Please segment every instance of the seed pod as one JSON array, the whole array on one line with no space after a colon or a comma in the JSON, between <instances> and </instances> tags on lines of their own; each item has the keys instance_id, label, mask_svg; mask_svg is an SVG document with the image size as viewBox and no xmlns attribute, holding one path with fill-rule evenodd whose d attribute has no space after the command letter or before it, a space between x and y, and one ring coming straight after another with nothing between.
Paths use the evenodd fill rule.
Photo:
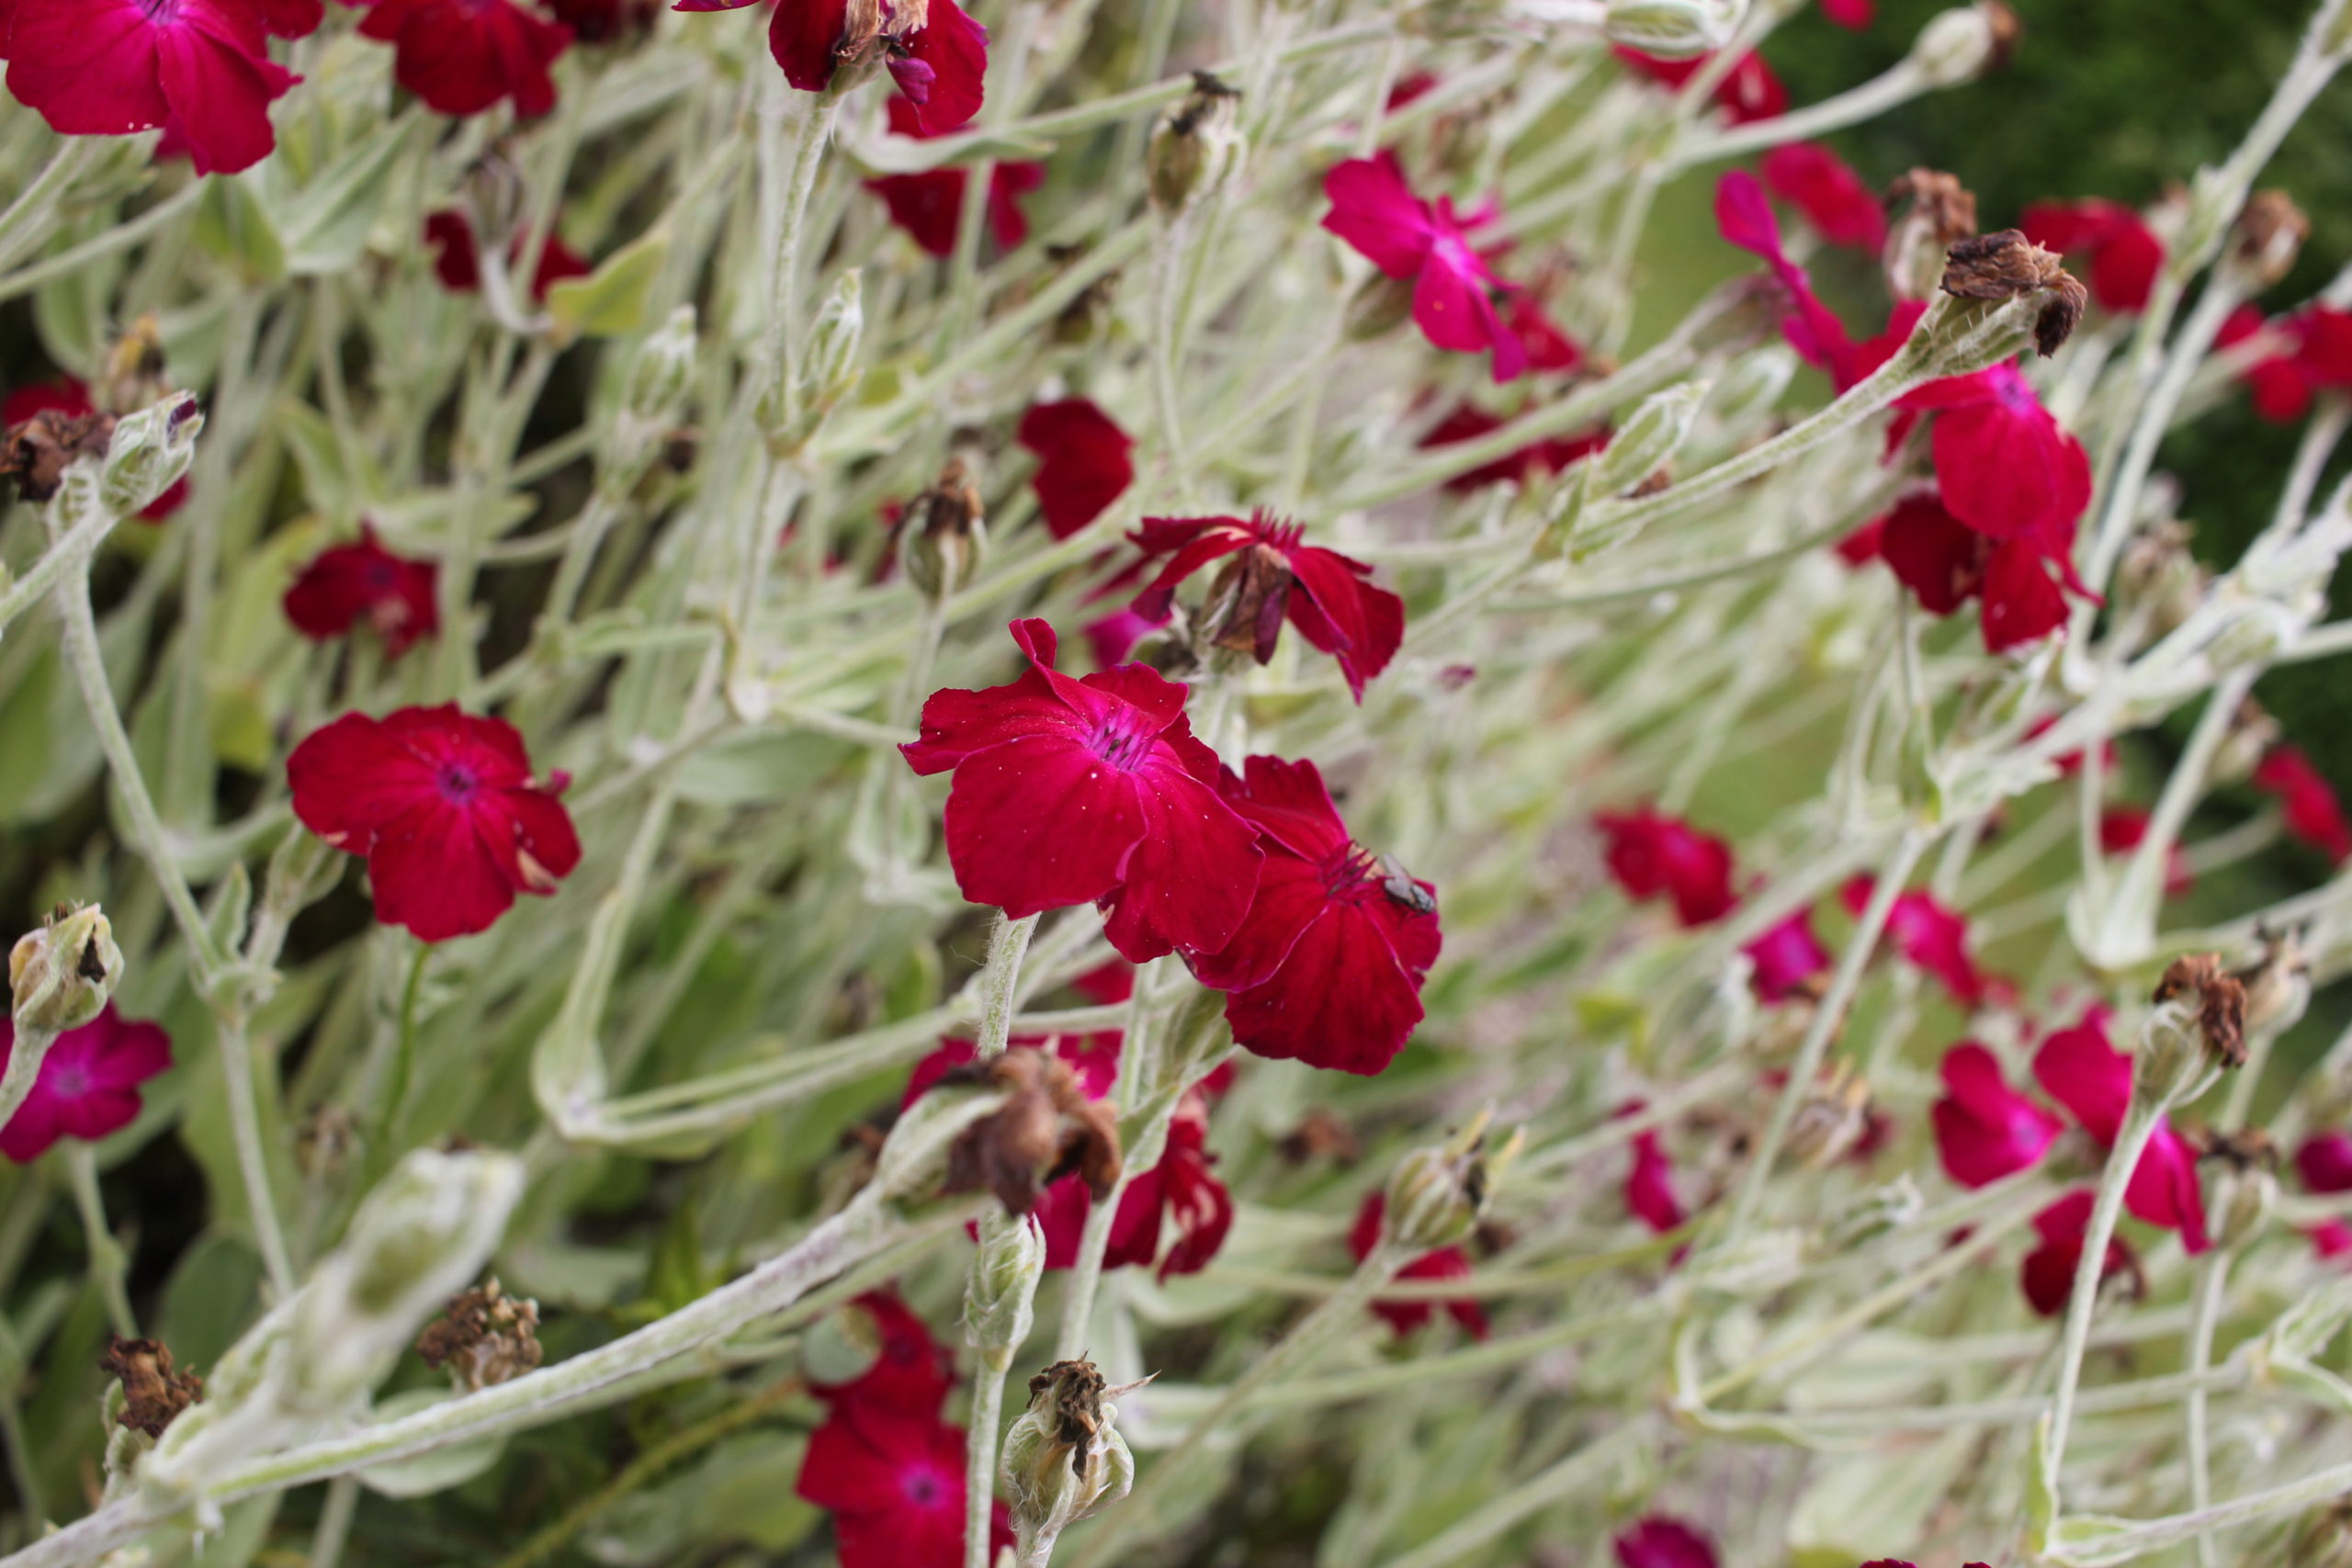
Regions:
<instances>
[{"instance_id":1,"label":"seed pod","mask_svg":"<svg viewBox=\"0 0 2352 1568\"><path fill-rule=\"evenodd\" d=\"M536 1334L539 1314L536 1301L508 1296L495 1277L451 1299L442 1317L428 1325L416 1342L417 1351L430 1368L449 1372L453 1386L475 1393L537 1368L544 1354Z\"/></svg>"},{"instance_id":2,"label":"seed pod","mask_svg":"<svg viewBox=\"0 0 2352 1568\"><path fill-rule=\"evenodd\" d=\"M2255 192L2238 216L2223 264L2233 272L2236 284L2248 295L2257 294L2281 282L2293 266L2311 229L2310 220L2286 193L2274 189Z\"/></svg>"},{"instance_id":3,"label":"seed pod","mask_svg":"<svg viewBox=\"0 0 2352 1568\"><path fill-rule=\"evenodd\" d=\"M1444 1145L1412 1150L1400 1163L1385 1192L1383 1227L1385 1238L1418 1254L1460 1242L1474 1230L1491 1199L1496 1183L1518 1154L1523 1135L1516 1131L1500 1149L1488 1153L1485 1135L1492 1116L1491 1111L1482 1111L1469 1125Z\"/></svg>"},{"instance_id":4,"label":"seed pod","mask_svg":"<svg viewBox=\"0 0 2352 1568\"><path fill-rule=\"evenodd\" d=\"M935 483L909 502L899 522L899 558L910 582L934 602L944 601L972 582L986 554L988 540L981 498L962 458L950 458Z\"/></svg>"},{"instance_id":5,"label":"seed pod","mask_svg":"<svg viewBox=\"0 0 2352 1568\"><path fill-rule=\"evenodd\" d=\"M1976 199L1954 175L1917 166L1893 183L1884 198L1890 209L1907 199L1910 206L1890 226L1882 261L1890 291L1899 300L1924 301L1935 296L1950 248L1977 232Z\"/></svg>"},{"instance_id":6,"label":"seed pod","mask_svg":"<svg viewBox=\"0 0 2352 1568\"><path fill-rule=\"evenodd\" d=\"M13 947L9 961L13 1019L17 1027L52 1034L86 1025L105 1008L123 973L124 962L103 910L95 905L85 908L61 904L41 928L22 937Z\"/></svg>"},{"instance_id":7,"label":"seed pod","mask_svg":"<svg viewBox=\"0 0 2352 1568\"><path fill-rule=\"evenodd\" d=\"M1956 86L1977 79L2007 63L2023 28L2015 12L1999 0L1978 0L1977 4L1939 13L1919 33L1907 59L1934 87Z\"/></svg>"},{"instance_id":8,"label":"seed pod","mask_svg":"<svg viewBox=\"0 0 2352 1568\"><path fill-rule=\"evenodd\" d=\"M997 1352L1001 1361L1025 1340L1032 1326L1034 1296L1046 1265L1046 1244L1041 1228L1033 1217L1015 1217L991 1208L978 1220L978 1249L967 1276L965 1307L965 1332L967 1344L983 1352Z\"/></svg>"},{"instance_id":9,"label":"seed pod","mask_svg":"<svg viewBox=\"0 0 2352 1568\"><path fill-rule=\"evenodd\" d=\"M1148 191L1155 207L1170 215L1216 190L1238 163L1245 145L1238 129L1240 94L1208 71L1195 71L1192 93L1161 114L1151 133L1146 162Z\"/></svg>"},{"instance_id":10,"label":"seed pod","mask_svg":"<svg viewBox=\"0 0 2352 1568\"><path fill-rule=\"evenodd\" d=\"M1653 394L1639 404L1595 461L1590 480L1592 495L1599 497L1621 495L1650 479L1674 455L1688 437L1713 383L1708 380L1686 381Z\"/></svg>"}]
</instances>

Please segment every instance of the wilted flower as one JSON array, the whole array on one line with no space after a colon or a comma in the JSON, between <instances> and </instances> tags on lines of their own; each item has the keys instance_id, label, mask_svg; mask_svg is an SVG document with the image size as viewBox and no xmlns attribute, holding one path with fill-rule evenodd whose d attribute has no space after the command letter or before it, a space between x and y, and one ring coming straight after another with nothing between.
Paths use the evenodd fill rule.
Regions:
<instances>
[{"instance_id":1,"label":"wilted flower","mask_svg":"<svg viewBox=\"0 0 2352 1568\"><path fill-rule=\"evenodd\" d=\"M472 1392L511 1380L538 1367L544 1352L537 1337L538 1313L537 1301L509 1296L494 1278L451 1299L441 1317L426 1326L417 1342L418 1353L431 1369L448 1371L455 1385Z\"/></svg>"},{"instance_id":2,"label":"wilted flower","mask_svg":"<svg viewBox=\"0 0 2352 1568\"><path fill-rule=\"evenodd\" d=\"M1412 314L1431 344L1455 352L1492 351L1492 376L1497 383L1512 380L1526 369L1526 349L1498 313L1490 294L1504 287L1469 242L1469 231L1492 219L1490 209L1458 215L1448 197L1440 197L1434 206L1414 195L1392 152L1374 158L1347 160L1326 175L1323 191L1332 205L1321 225L1368 259L1390 280L1413 280Z\"/></svg>"},{"instance_id":3,"label":"wilted flower","mask_svg":"<svg viewBox=\"0 0 2352 1568\"><path fill-rule=\"evenodd\" d=\"M129 1022L109 1004L90 1022L62 1032L49 1047L30 1093L0 1132L0 1154L17 1164L28 1164L48 1151L62 1136L94 1143L131 1124L143 1107L139 1087L172 1066L171 1040L154 1022ZM15 1050L16 1030L12 1022L0 1018L0 1067Z\"/></svg>"},{"instance_id":4,"label":"wilted flower","mask_svg":"<svg viewBox=\"0 0 2352 1568\"><path fill-rule=\"evenodd\" d=\"M320 642L348 635L364 621L375 630L389 659L396 660L421 638L439 634L440 626L435 590L438 570L435 561L401 557L383 547L371 525L364 525L358 542L329 547L306 566L284 596L283 606L288 620L305 637Z\"/></svg>"},{"instance_id":5,"label":"wilted flower","mask_svg":"<svg viewBox=\"0 0 2352 1568\"><path fill-rule=\"evenodd\" d=\"M1050 1185L1073 1173L1082 1177L1091 1196L1098 1201L1111 1194L1122 1172L1123 1160L1115 1111L1089 1099L1078 1077L1062 1059L1034 1048L1013 1047L943 1080L977 1082L1006 1096L1001 1107L967 1125L948 1149L946 1183L948 1191L989 1190L1012 1216L1029 1215Z\"/></svg>"},{"instance_id":6,"label":"wilted flower","mask_svg":"<svg viewBox=\"0 0 2352 1568\"><path fill-rule=\"evenodd\" d=\"M110 1334L108 1348L99 1362L99 1369L120 1382L124 1404L114 1419L123 1429L141 1431L151 1438L160 1438L172 1420L204 1396L204 1382L192 1370L175 1368L172 1351L162 1341L149 1338L128 1339Z\"/></svg>"},{"instance_id":7,"label":"wilted flower","mask_svg":"<svg viewBox=\"0 0 2352 1568\"><path fill-rule=\"evenodd\" d=\"M93 430L104 419L92 400L87 385L69 377L60 381L18 387L0 401L0 430L12 430L47 411L71 422L88 422ZM189 487L184 475L136 515L145 523L161 523L185 505ZM28 491L28 499L40 499Z\"/></svg>"}]
</instances>

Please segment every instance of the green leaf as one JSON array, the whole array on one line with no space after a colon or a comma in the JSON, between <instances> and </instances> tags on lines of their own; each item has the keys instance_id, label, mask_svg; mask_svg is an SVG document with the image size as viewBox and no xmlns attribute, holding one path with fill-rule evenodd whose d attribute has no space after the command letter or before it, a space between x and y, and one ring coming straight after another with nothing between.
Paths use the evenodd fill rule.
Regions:
<instances>
[{"instance_id":1,"label":"green leaf","mask_svg":"<svg viewBox=\"0 0 2352 1568\"><path fill-rule=\"evenodd\" d=\"M241 179L212 179L198 209L194 232L198 244L214 256L237 267L251 283L276 283L287 276L288 260L285 244L271 218L252 186Z\"/></svg>"},{"instance_id":2,"label":"green leaf","mask_svg":"<svg viewBox=\"0 0 2352 1568\"><path fill-rule=\"evenodd\" d=\"M390 1498L415 1498L464 1484L487 1472L503 1455L504 1437L495 1436L435 1450L358 1471L358 1480L370 1490ZM390 1423L447 1403L458 1396L452 1389L430 1387L401 1392L379 1402L374 1412L377 1424Z\"/></svg>"},{"instance_id":3,"label":"green leaf","mask_svg":"<svg viewBox=\"0 0 2352 1568\"><path fill-rule=\"evenodd\" d=\"M548 290L548 312L565 337L628 335L646 330L650 322L652 291L670 250L668 234L658 227L609 256L588 277L560 280Z\"/></svg>"},{"instance_id":4,"label":"green leaf","mask_svg":"<svg viewBox=\"0 0 2352 1568\"><path fill-rule=\"evenodd\" d=\"M421 119L412 117L390 121L340 154L308 183L295 186L292 169L282 154L266 161L246 175L282 240L287 269L295 275L312 276L343 273L356 264L394 183L390 174Z\"/></svg>"}]
</instances>

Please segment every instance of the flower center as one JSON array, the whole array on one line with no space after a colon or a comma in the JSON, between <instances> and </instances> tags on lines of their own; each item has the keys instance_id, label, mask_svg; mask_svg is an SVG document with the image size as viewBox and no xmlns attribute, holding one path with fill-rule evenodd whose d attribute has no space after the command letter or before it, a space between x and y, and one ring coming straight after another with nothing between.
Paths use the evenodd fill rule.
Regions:
<instances>
[{"instance_id":1,"label":"flower center","mask_svg":"<svg viewBox=\"0 0 2352 1568\"><path fill-rule=\"evenodd\" d=\"M48 1087L57 1096L67 1099L75 1099L86 1094L92 1086L85 1065L76 1063L57 1063L47 1075L50 1080Z\"/></svg>"},{"instance_id":2,"label":"flower center","mask_svg":"<svg viewBox=\"0 0 2352 1568\"><path fill-rule=\"evenodd\" d=\"M902 1491L909 1502L918 1507L928 1508L938 1505L945 1498L947 1488L944 1478L936 1470L919 1466L902 1472L901 1479Z\"/></svg>"},{"instance_id":3,"label":"flower center","mask_svg":"<svg viewBox=\"0 0 2352 1568\"><path fill-rule=\"evenodd\" d=\"M1349 841L1325 857L1318 868L1323 878L1328 897L1334 899L1344 898L1379 879L1382 874L1377 856L1352 841Z\"/></svg>"},{"instance_id":4,"label":"flower center","mask_svg":"<svg viewBox=\"0 0 2352 1568\"><path fill-rule=\"evenodd\" d=\"M1132 772L1139 768L1149 755L1156 739L1156 732L1145 730L1140 724L1140 716L1132 710L1124 710L1103 720L1090 739L1089 747L1095 754L1122 771Z\"/></svg>"},{"instance_id":5,"label":"flower center","mask_svg":"<svg viewBox=\"0 0 2352 1568\"><path fill-rule=\"evenodd\" d=\"M473 770L461 762L451 761L441 764L435 783L445 797L453 803L462 805L469 801L481 789L481 781Z\"/></svg>"}]
</instances>

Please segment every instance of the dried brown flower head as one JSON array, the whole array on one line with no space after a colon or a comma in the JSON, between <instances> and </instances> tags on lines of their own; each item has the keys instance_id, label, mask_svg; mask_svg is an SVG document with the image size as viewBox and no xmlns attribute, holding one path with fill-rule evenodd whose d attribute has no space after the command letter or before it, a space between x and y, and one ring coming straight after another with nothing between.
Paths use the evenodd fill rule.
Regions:
<instances>
[{"instance_id":1,"label":"dried brown flower head","mask_svg":"<svg viewBox=\"0 0 2352 1568\"><path fill-rule=\"evenodd\" d=\"M104 457L109 447L116 421L113 415L99 413L70 416L52 410L43 410L0 434L0 478L14 478L25 501L42 502L54 497L67 470L79 457Z\"/></svg>"},{"instance_id":2,"label":"dried brown flower head","mask_svg":"<svg viewBox=\"0 0 2352 1568\"><path fill-rule=\"evenodd\" d=\"M99 1363L100 1370L120 1381L126 1401L117 1418L119 1426L158 1438L179 1413L203 1398L203 1382L193 1371L175 1369L171 1350L160 1341L145 1338L126 1340L116 1335Z\"/></svg>"},{"instance_id":3,"label":"dried brown flower head","mask_svg":"<svg viewBox=\"0 0 2352 1568\"><path fill-rule=\"evenodd\" d=\"M1950 247L1978 231L1975 197L1954 175L1916 166L1890 185L1883 199L1891 211L1908 201L1908 208L1891 223L1882 260L1890 289L1898 299L1923 300L1932 295Z\"/></svg>"},{"instance_id":4,"label":"dried brown flower head","mask_svg":"<svg viewBox=\"0 0 2352 1568\"><path fill-rule=\"evenodd\" d=\"M1204 620L1208 645L1249 655L1262 666L1272 658L1285 615L1294 575L1282 552L1261 542L1244 548L1229 560L1214 581Z\"/></svg>"},{"instance_id":5,"label":"dried brown flower head","mask_svg":"<svg viewBox=\"0 0 2352 1568\"><path fill-rule=\"evenodd\" d=\"M1295 1127L1278 1143L1278 1151L1288 1163L1304 1164L1316 1159L1329 1159L1340 1166L1353 1165L1362 1156L1361 1145L1346 1122L1331 1111L1318 1107L1308 1110Z\"/></svg>"},{"instance_id":6,"label":"dried brown flower head","mask_svg":"<svg viewBox=\"0 0 2352 1568\"><path fill-rule=\"evenodd\" d=\"M2218 954L2189 954L2175 960L2165 971L2152 997L2156 1003L2170 1001L2194 989L2202 997L2198 1021L2207 1049L2231 1068L2244 1066L2247 1055L2244 1031L2245 992L2242 981L2223 969Z\"/></svg>"},{"instance_id":7,"label":"dried brown flower head","mask_svg":"<svg viewBox=\"0 0 2352 1568\"><path fill-rule=\"evenodd\" d=\"M1092 1362L1081 1359L1055 1362L1032 1378L1028 1385L1033 1405L1042 1394L1047 1396L1057 1444L1068 1447L1073 1472L1082 1472L1088 1443L1100 1432L1102 1422L1102 1405L1108 1383Z\"/></svg>"},{"instance_id":8,"label":"dried brown flower head","mask_svg":"<svg viewBox=\"0 0 2352 1568\"><path fill-rule=\"evenodd\" d=\"M2231 246L2232 261L2245 272L2256 291L2274 286L2290 271L2311 230L2311 220L2284 191L2266 188L2249 197L2234 225Z\"/></svg>"},{"instance_id":9,"label":"dried brown flower head","mask_svg":"<svg viewBox=\"0 0 2352 1568\"><path fill-rule=\"evenodd\" d=\"M2046 358L2066 341L2080 320L2087 299L2087 289L2064 268L2057 254L2031 243L2019 230L2007 230L1959 241L1950 247L1940 286L1944 292L1958 298L1999 301L2040 292L2047 296L2034 326L2037 351Z\"/></svg>"},{"instance_id":10,"label":"dried brown flower head","mask_svg":"<svg viewBox=\"0 0 2352 1568\"><path fill-rule=\"evenodd\" d=\"M907 505L899 522L899 556L910 582L935 600L956 593L969 581L987 547L983 502L967 465L962 457L949 457L933 485L916 495Z\"/></svg>"},{"instance_id":11,"label":"dried brown flower head","mask_svg":"<svg viewBox=\"0 0 2352 1568\"><path fill-rule=\"evenodd\" d=\"M2258 1127L2246 1127L2230 1134L2209 1131L2203 1135L2200 1157L2222 1160L2242 1174L2250 1170L2276 1171L2279 1159L2279 1151L2267 1131Z\"/></svg>"},{"instance_id":12,"label":"dried brown flower head","mask_svg":"<svg viewBox=\"0 0 2352 1568\"><path fill-rule=\"evenodd\" d=\"M536 1301L508 1296L495 1278L450 1300L442 1317L428 1325L418 1337L417 1349L429 1367L448 1371L470 1392L505 1382L538 1367L544 1352L536 1337L538 1316Z\"/></svg>"},{"instance_id":13,"label":"dried brown flower head","mask_svg":"<svg viewBox=\"0 0 2352 1568\"><path fill-rule=\"evenodd\" d=\"M1097 1202L1109 1198L1124 1165L1115 1115L1109 1107L1088 1100L1076 1073L1056 1055L1028 1047L1014 1047L987 1061L950 1072L940 1084L979 1084L1009 1093L1004 1106L965 1129L948 1150L947 1190L952 1192L989 1190L1015 1215L1027 1215L1051 1182L1074 1171L1081 1176Z\"/></svg>"}]
</instances>

